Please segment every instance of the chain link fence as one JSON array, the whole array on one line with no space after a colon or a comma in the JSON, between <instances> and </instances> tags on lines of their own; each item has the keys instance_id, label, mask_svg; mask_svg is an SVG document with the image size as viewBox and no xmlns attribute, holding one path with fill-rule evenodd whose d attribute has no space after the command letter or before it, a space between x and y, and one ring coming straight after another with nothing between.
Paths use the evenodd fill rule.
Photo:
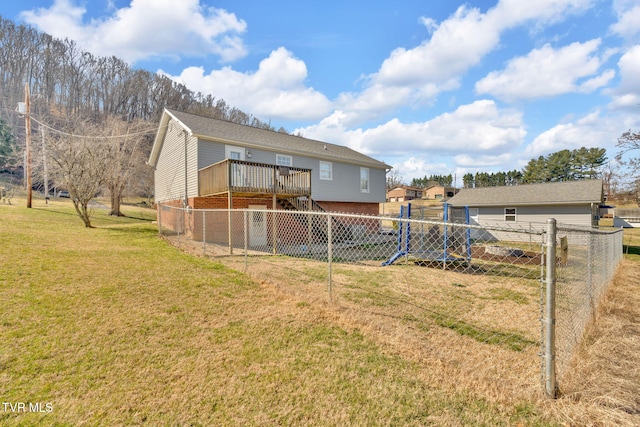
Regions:
<instances>
[{"instance_id":1,"label":"chain link fence","mask_svg":"<svg viewBox=\"0 0 640 427\"><path fill-rule=\"evenodd\" d=\"M223 264L247 274L307 303L331 304L349 322L369 330L413 358L439 367L436 380L461 387L470 382L492 394L526 398L542 389L554 396L585 329L614 274L622 255L622 230L606 231L560 225L550 231L549 224L518 223L471 225L467 209L402 209L399 216L371 216L334 213L259 209L236 209L194 210L158 205L158 232L173 244L193 254L215 258Z\"/></svg>"}]
</instances>

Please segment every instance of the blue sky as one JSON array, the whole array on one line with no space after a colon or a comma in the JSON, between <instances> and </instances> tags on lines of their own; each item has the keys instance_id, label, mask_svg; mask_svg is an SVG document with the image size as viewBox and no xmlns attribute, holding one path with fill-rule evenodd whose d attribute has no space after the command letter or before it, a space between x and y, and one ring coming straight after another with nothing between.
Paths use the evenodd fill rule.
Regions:
<instances>
[{"instance_id":1,"label":"blue sky","mask_svg":"<svg viewBox=\"0 0 640 427\"><path fill-rule=\"evenodd\" d=\"M460 185L463 173L491 172L521 169L531 158L581 146L606 148L610 159L616 155L616 140L625 130L640 130L640 3L636 0L481 0L464 2L411 0L387 1L282 0L275 2L236 0L27 0L0 4L0 15L61 38L73 38L82 48L98 55L116 55L137 67L168 75L193 90L211 94L275 126L302 133L306 137L348 146L392 165L405 181L431 174L455 174Z\"/></svg>"}]
</instances>

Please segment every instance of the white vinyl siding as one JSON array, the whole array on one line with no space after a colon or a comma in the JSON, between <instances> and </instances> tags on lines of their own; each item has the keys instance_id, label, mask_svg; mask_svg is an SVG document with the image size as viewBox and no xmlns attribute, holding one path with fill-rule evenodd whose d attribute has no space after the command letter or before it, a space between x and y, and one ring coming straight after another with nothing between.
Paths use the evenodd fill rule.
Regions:
<instances>
[{"instance_id":1,"label":"white vinyl siding","mask_svg":"<svg viewBox=\"0 0 640 427\"><path fill-rule=\"evenodd\" d=\"M155 181L155 200L159 202L173 200L182 200L185 196L185 185L188 197L193 197L197 195L198 181L198 173L196 164L197 154L197 142L196 138L187 136L186 141L184 135L177 126L173 126L167 133L159 156L157 162L154 175ZM186 174L187 179L185 181L185 143L186 142L187 169Z\"/></svg>"},{"instance_id":2,"label":"white vinyl siding","mask_svg":"<svg viewBox=\"0 0 640 427\"><path fill-rule=\"evenodd\" d=\"M587 205L558 205L556 206L517 206L517 223L525 225L529 223L542 224L546 224L547 220L551 218L555 218L558 224L567 224L591 226L591 208ZM505 222L505 207L478 207L478 222L481 224L496 225Z\"/></svg>"},{"instance_id":3,"label":"white vinyl siding","mask_svg":"<svg viewBox=\"0 0 640 427\"><path fill-rule=\"evenodd\" d=\"M322 180L326 180L330 181L333 179L332 168L332 162L320 161L319 164L319 179Z\"/></svg>"}]
</instances>

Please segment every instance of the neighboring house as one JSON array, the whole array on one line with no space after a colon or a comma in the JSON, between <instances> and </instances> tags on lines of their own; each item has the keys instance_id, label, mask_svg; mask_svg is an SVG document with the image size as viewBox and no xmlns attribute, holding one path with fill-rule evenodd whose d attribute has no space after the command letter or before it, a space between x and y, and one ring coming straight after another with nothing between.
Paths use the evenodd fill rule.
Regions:
<instances>
[{"instance_id":1,"label":"neighboring house","mask_svg":"<svg viewBox=\"0 0 640 427\"><path fill-rule=\"evenodd\" d=\"M437 185L435 185L425 189L423 193L423 198L430 199L445 200L452 197L460 191L454 187Z\"/></svg>"},{"instance_id":2,"label":"neighboring house","mask_svg":"<svg viewBox=\"0 0 640 427\"><path fill-rule=\"evenodd\" d=\"M449 205L456 207L468 206L472 223L481 224L512 223L545 223L548 219L553 218L560 224L567 224L583 226L597 226L599 218L599 206L604 202L602 180L580 180L574 181L495 187L489 187L469 189L461 189L459 193L448 201Z\"/></svg>"},{"instance_id":3,"label":"neighboring house","mask_svg":"<svg viewBox=\"0 0 640 427\"><path fill-rule=\"evenodd\" d=\"M615 209L614 210L612 206L609 212L610 216L608 217L612 217L614 222L612 226L617 227L629 228L631 227L636 228L640 227L640 209L635 208L627 209Z\"/></svg>"},{"instance_id":4,"label":"neighboring house","mask_svg":"<svg viewBox=\"0 0 640 427\"><path fill-rule=\"evenodd\" d=\"M179 207L204 208L230 208L320 210L378 215L378 204L385 201L386 175L391 166L346 147L287 134L233 123L226 121L165 109L162 115L148 163L155 168L155 199L157 203Z\"/></svg>"},{"instance_id":5,"label":"neighboring house","mask_svg":"<svg viewBox=\"0 0 640 427\"><path fill-rule=\"evenodd\" d=\"M423 189L418 187L406 186L398 186L386 192L387 193L386 200L389 202L401 202L419 199L423 197Z\"/></svg>"}]
</instances>

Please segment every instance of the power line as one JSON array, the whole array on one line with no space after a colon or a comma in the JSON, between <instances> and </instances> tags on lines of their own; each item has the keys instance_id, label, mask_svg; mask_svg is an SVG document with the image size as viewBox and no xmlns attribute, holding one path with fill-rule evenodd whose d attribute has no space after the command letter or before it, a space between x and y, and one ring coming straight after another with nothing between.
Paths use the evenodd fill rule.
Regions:
<instances>
[{"instance_id":1,"label":"power line","mask_svg":"<svg viewBox=\"0 0 640 427\"><path fill-rule=\"evenodd\" d=\"M156 128L134 133L130 133L121 135L105 136L96 136L78 135L66 132L56 129L51 126L36 119L32 117L31 119L43 127L54 133L65 136L81 138L100 139L107 139L122 138L143 135L155 133L157 129Z\"/></svg>"}]
</instances>

